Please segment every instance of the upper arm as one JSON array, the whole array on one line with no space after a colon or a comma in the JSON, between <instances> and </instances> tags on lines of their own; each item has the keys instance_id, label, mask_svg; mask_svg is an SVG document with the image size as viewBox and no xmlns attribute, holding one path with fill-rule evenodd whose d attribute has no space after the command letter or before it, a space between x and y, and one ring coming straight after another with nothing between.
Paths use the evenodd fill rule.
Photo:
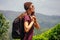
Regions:
<instances>
[{"instance_id":1,"label":"upper arm","mask_svg":"<svg viewBox=\"0 0 60 40\"><path fill-rule=\"evenodd\" d=\"M24 29L27 29L28 27L28 21L25 21L24 24Z\"/></svg>"},{"instance_id":2,"label":"upper arm","mask_svg":"<svg viewBox=\"0 0 60 40\"><path fill-rule=\"evenodd\" d=\"M24 30L27 31L28 30L28 26L29 22L28 23L29 19L29 18L26 14L26 16L24 16Z\"/></svg>"}]
</instances>

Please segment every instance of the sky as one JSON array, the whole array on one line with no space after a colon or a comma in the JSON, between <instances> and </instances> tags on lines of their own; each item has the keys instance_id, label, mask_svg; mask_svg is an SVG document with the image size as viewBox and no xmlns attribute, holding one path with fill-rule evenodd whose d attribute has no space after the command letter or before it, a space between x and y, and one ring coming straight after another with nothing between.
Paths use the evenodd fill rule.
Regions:
<instances>
[{"instance_id":1,"label":"sky","mask_svg":"<svg viewBox=\"0 0 60 40\"><path fill-rule=\"evenodd\" d=\"M33 3L35 7L35 12L38 13L44 14L47 15L56 15L60 16L60 0L0 0L0 10L5 10L18 11L22 12L25 11L24 8L24 3L29 1Z\"/></svg>"}]
</instances>

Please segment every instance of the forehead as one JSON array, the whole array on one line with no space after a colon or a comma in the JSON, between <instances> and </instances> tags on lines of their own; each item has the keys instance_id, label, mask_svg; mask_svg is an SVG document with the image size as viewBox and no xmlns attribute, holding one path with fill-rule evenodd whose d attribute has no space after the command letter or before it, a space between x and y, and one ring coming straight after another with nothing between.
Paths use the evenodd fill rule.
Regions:
<instances>
[{"instance_id":1,"label":"forehead","mask_svg":"<svg viewBox=\"0 0 60 40\"><path fill-rule=\"evenodd\" d=\"M31 7L35 5L31 4L30 7Z\"/></svg>"},{"instance_id":2,"label":"forehead","mask_svg":"<svg viewBox=\"0 0 60 40\"><path fill-rule=\"evenodd\" d=\"M32 3L30 6L34 6Z\"/></svg>"}]
</instances>

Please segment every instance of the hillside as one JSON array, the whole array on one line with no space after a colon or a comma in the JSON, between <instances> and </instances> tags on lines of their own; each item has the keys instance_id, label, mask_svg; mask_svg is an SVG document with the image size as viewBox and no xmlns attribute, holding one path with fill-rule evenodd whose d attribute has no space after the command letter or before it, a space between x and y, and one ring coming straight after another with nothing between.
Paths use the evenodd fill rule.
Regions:
<instances>
[{"instance_id":1,"label":"hillside","mask_svg":"<svg viewBox=\"0 0 60 40\"><path fill-rule=\"evenodd\" d=\"M34 29L34 35L40 34L49 29L58 23L60 23L60 16L56 16L52 15L53 16L45 15L44 15L40 13L35 13L36 16L39 24L40 24L40 29L38 30ZM12 40L11 34L12 30L12 24L15 18L21 14L22 12L11 11L5 10L0 10L0 14L1 12L5 17L8 21L9 19L9 23L10 23L8 32L9 34L10 40Z\"/></svg>"},{"instance_id":2,"label":"hillside","mask_svg":"<svg viewBox=\"0 0 60 40\"><path fill-rule=\"evenodd\" d=\"M56 25L47 31L41 34L40 34L33 36L33 40L60 40L60 24L58 24Z\"/></svg>"},{"instance_id":3,"label":"hillside","mask_svg":"<svg viewBox=\"0 0 60 40\"><path fill-rule=\"evenodd\" d=\"M58 23L60 23L60 16L54 16L44 15L40 13L35 13L39 24L40 24L41 27L40 28L38 32L35 28L34 34L35 33L34 35L37 34L41 33L47 30ZM3 14L6 18L6 19L10 21L10 25L9 32L10 34L12 30L11 31L12 27L12 23L16 17L20 15L22 12L10 11L4 10L0 10L1 14L2 12Z\"/></svg>"}]
</instances>

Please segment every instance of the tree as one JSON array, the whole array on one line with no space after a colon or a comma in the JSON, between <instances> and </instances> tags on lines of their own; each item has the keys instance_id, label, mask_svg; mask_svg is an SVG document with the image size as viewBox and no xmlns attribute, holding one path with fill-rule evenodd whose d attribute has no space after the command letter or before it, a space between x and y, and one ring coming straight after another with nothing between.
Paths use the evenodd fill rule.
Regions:
<instances>
[{"instance_id":1,"label":"tree","mask_svg":"<svg viewBox=\"0 0 60 40\"><path fill-rule=\"evenodd\" d=\"M9 23L5 18L1 12L0 14L0 40L7 40L8 36L7 37L7 32L9 27Z\"/></svg>"}]
</instances>

